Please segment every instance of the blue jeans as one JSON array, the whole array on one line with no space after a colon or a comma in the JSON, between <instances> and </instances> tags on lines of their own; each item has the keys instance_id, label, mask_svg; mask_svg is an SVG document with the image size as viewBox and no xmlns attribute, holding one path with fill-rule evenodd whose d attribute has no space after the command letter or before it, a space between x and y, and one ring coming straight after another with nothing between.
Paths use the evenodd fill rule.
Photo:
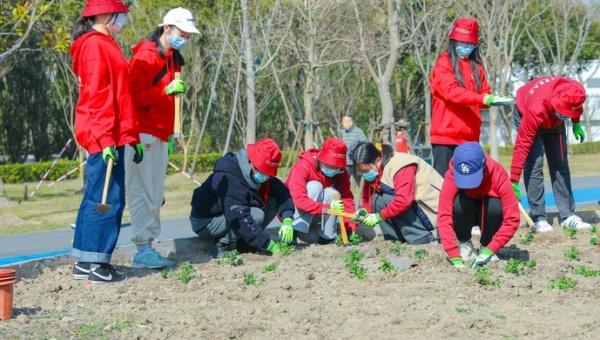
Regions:
<instances>
[{"instance_id":1,"label":"blue jeans","mask_svg":"<svg viewBox=\"0 0 600 340\"><path fill-rule=\"evenodd\" d=\"M80 262L109 263L118 239L125 202L124 147L118 147L117 152L119 161L113 167L106 204L111 205L110 210L103 214L97 212L96 207L101 202L106 170L106 166L102 158L102 152L89 155L86 165L86 189L79 210L76 223L75 235L71 255L77 258Z\"/></svg>"}]
</instances>

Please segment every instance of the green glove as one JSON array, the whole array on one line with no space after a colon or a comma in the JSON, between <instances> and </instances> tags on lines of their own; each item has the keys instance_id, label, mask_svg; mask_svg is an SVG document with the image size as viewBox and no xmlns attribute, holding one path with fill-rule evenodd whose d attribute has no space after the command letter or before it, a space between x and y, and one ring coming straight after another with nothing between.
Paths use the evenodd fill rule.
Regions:
<instances>
[{"instance_id":1,"label":"green glove","mask_svg":"<svg viewBox=\"0 0 600 340\"><path fill-rule=\"evenodd\" d=\"M143 159L144 155L144 145L140 143L139 144L133 145L132 146L134 149L134 153L135 151L133 158L133 162L137 164L141 163Z\"/></svg>"},{"instance_id":2,"label":"green glove","mask_svg":"<svg viewBox=\"0 0 600 340\"><path fill-rule=\"evenodd\" d=\"M358 223L362 223L365 217L369 214L367 210L363 208L361 208L355 212L355 217L353 218L353 222Z\"/></svg>"},{"instance_id":3,"label":"green glove","mask_svg":"<svg viewBox=\"0 0 600 340\"><path fill-rule=\"evenodd\" d=\"M489 262L494 254L493 252L486 247L482 247L480 250L479 254L476 258L472 260L471 264L471 268L474 268L484 266Z\"/></svg>"},{"instance_id":4,"label":"green glove","mask_svg":"<svg viewBox=\"0 0 600 340\"><path fill-rule=\"evenodd\" d=\"M514 98L510 97L498 96L493 94L489 94L485 96L484 97L483 103L488 106L495 106L510 105L514 103Z\"/></svg>"},{"instance_id":5,"label":"green glove","mask_svg":"<svg viewBox=\"0 0 600 340\"><path fill-rule=\"evenodd\" d=\"M375 213L373 214L369 214L364 218L363 223L368 227L372 228L379 224L382 220L380 215L379 213Z\"/></svg>"},{"instance_id":6,"label":"green glove","mask_svg":"<svg viewBox=\"0 0 600 340\"><path fill-rule=\"evenodd\" d=\"M293 219L289 217L283 219L282 224L279 230L279 234L281 241L285 243L288 243L292 242L294 233L293 224Z\"/></svg>"},{"instance_id":7,"label":"green glove","mask_svg":"<svg viewBox=\"0 0 600 340\"><path fill-rule=\"evenodd\" d=\"M281 249L278 243L272 240L271 239L268 245L267 250L267 251L271 253L271 255L274 255L281 252Z\"/></svg>"},{"instance_id":8,"label":"green glove","mask_svg":"<svg viewBox=\"0 0 600 340\"><path fill-rule=\"evenodd\" d=\"M457 268L462 269L466 268L463 261L461 257L450 258L449 260L452 266L453 266Z\"/></svg>"},{"instance_id":9,"label":"green glove","mask_svg":"<svg viewBox=\"0 0 600 340\"><path fill-rule=\"evenodd\" d=\"M168 140L168 156L169 156L174 153L173 152L175 147L174 142L174 137L172 136L170 136Z\"/></svg>"},{"instance_id":10,"label":"green glove","mask_svg":"<svg viewBox=\"0 0 600 340\"><path fill-rule=\"evenodd\" d=\"M519 184L518 182L512 182L512 187L516 197L519 201L521 198L521 194Z\"/></svg>"},{"instance_id":11,"label":"green glove","mask_svg":"<svg viewBox=\"0 0 600 340\"><path fill-rule=\"evenodd\" d=\"M174 79L170 84L165 87L165 93L168 95L174 95L183 93L186 91L186 87L182 80L178 79Z\"/></svg>"},{"instance_id":12,"label":"green glove","mask_svg":"<svg viewBox=\"0 0 600 340\"><path fill-rule=\"evenodd\" d=\"M333 200L330 204L330 208L338 212L344 212L344 206L342 201L340 200Z\"/></svg>"},{"instance_id":13,"label":"green glove","mask_svg":"<svg viewBox=\"0 0 600 340\"><path fill-rule=\"evenodd\" d=\"M115 148L114 146L110 146L105 148L104 148L102 152L102 157L105 164L108 164L108 158L112 158L114 163L116 163L118 160L118 156L115 150Z\"/></svg>"},{"instance_id":14,"label":"green glove","mask_svg":"<svg viewBox=\"0 0 600 340\"><path fill-rule=\"evenodd\" d=\"M572 128L573 134L575 135L576 139L580 141L580 143L583 143L585 139L586 135L580 123L575 123L574 121Z\"/></svg>"}]
</instances>

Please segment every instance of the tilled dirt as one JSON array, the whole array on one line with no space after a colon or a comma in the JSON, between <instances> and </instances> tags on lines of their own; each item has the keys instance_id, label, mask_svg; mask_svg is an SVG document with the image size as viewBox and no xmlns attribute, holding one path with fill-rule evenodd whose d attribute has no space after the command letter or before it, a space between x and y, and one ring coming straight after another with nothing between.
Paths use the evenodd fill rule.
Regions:
<instances>
[{"instance_id":1,"label":"tilled dirt","mask_svg":"<svg viewBox=\"0 0 600 340\"><path fill-rule=\"evenodd\" d=\"M521 245L516 235L506 253L525 259L536 259L537 266L518 276L504 272L505 260L491 264L492 280L499 280L498 285L480 285L472 270L458 270L449 266L440 246L404 246L400 249L386 241L376 240L353 247L342 248L335 245L305 247L286 257L243 254L244 264L236 267L218 264L216 260L194 264L197 276L184 285L175 277L163 278L160 272L128 270L129 280L123 284L96 286L72 279L69 265L46 271L34 279L22 279L15 287L15 319L0 322L0 338L169 339L421 339L459 338L464 339L532 338L537 339L598 338L600 333L600 277L584 277L574 273L574 269L584 265L593 269L600 269L600 247L590 245L591 232L579 232L573 240L556 229L551 235L538 235L530 246ZM368 269L365 280L355 279L346 268L341 257L354 247L366 255L360 263ZM392 273L378 270L382 257L410 258L414 265L409 269ZM563 290L547 288L550 282L563 276L577 281L574 288ZM579 250L579 260L567 261L563 250L572 246ZM263 267L275 261L280 265L273 272L263 272ZM257 283L248 286L243 278L250 273L254 274ZM417 249L425 249L428 253L423 259L415 255Z\"/></svg>"}]
</instances>

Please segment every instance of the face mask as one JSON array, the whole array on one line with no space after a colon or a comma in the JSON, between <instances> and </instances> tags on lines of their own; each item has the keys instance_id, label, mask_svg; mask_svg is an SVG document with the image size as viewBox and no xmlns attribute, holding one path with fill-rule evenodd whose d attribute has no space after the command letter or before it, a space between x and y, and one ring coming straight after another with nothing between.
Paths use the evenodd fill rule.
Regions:
<instances>
[{"instance_id":1,"label":"face mask","mask_svg":"<svg viewBox=\"0 0 600 340\"><path fill-rule=\"evenodd\" d=\"M377 177L378 174L376 170L374 169L372 169L367 172L363 173L362 176L365 181L370 182L374 181Z\"/></svg>"},{"instance_id":2,"label":"face mask","mask_svg":"<svg viewBox=\"0 0 600 340\"><path fill-rule=\"evenodd\" d=\"M189 40L179 36L176 34L172 34L168 36L167 41L171 48L178 50L184 47L189 41Z\"/></svg>"},{"instance_id":3,"label":"face mask","mask_svg":"<svg viewBox=\"0 0 600 340\"><path fill-rule=\"evenodd\" d=\"M253 176L254 179L256 183L261 184L267 181L270 177L255 170Z\"/></svg>"},{"instance_id":4,"label":"face mask","mask_svg":"<svg viewBox=\"0 0 600 340\"><path fill-rule=\"evenodd\" d=\"M458 44L455 49L460 58L466 58L471 55L471 54L476 47L476 45L468 44Z\"/></svg>"},{"instance_id":5,"label":"face mask","mask_svg":"<svg viewBox=\"0 0 600 340\"><path fill-rule=\"evenodd\" d=\"M107 27L111 33L115 34L120 32L127 23L127 17L125 13L116 13L116 15L113 15L107 24Z\"/></svg>"},{"instance_id":6,"label":"face mask","mask_svg":"<svg viewBox=\"0 0 600 340\"><path fill-rule=\"evenodd\" d=\"M562 121L565 122L569 121L570 119L569 117L565 116L558 112L555 112L555 116Z\"/></svg>"},{"instance_id":7,"label":"face mask","mask_svg":"<svg viewBox=\"0 0 600 340\"><path fill-rule=\"evenodd\" d=\"M327 177L333 177L343 172L342 171L341 169L333 169L325 166L321 166L320 168L322 173Z\"/></svg>"}]
</instances>

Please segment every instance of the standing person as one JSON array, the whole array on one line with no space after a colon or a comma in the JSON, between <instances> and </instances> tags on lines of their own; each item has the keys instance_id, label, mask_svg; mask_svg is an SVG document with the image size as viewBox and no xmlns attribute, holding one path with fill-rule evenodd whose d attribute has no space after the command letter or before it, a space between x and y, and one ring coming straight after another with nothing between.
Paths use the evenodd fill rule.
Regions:
<instances>
[{"instance_id":1,"label":"standing person","mask_svg":"<svg viewBox=\"0 0 600 340\"><path fill-rule=\"evenodd\" d=\"M566 140L565 122L571 120L573 124L573 133L582 143L585 138L585 133L579 122L583 111L583 104L586 98L585 90L579 82L561 77L554 76L534 79L526 84L517 91L516 100L516 111L514 115L514 121L518 131L510 171L515 193L520 199L519 180L523 171L527 196L531 210L530 214L534 222L533 230L542 233L551 232L553 228L547 221L544 196L543 157L545 152L547 158L553 191L559 214L561 226L579 229L590 229L591 225L582 221L580 217L574 214L575 204L572 191Z\"/></svg>"},{"instance_id":2,"label":"standing person","mask_svg":"<svg viewBox=\"0 0 600 340\"><path fill-rule=\"evenodd\" d=\"M353 168L352 159L350 155L355 146L359 143L368 141L367 137L363 131L360 127L354 125L351 117L346 115L342 119L342 124L341 137L347 147L347 152L346 161L348 172L349 174L353 175L356 185L359 186L360 184L360 176L356 174Z\"/></svg>"},{"instance_id":3,"label":"standing person","mask_svg":"<svg viewBox=\"0 0 600 340\"><path fill-rule=\"evenodd\" d=\"M293 220L294 206L287 187L276 177L282 156L278 145L271 138L264 138L235 153L229 153L217 161L213 172L202 185L194 190L190 219L193 231L202 239L216 240L217 256L221 256L223 252L236 249L238 239L255 248L274 254L280 252L279 244L271 239L264 229L278 214L283 220L282 227L291 227Z\"/></svg>"},{"instance_id":4,"label":"standing person","mask_svg":"<svg viewBox=\"0 0 600 340\"><path fill-rule=\"evenodd\" d=\"M442 184L442 178L428 163L416 156L405 153L394 152L393 147L384 144L381 152L372 143L364 142L358 144L353 154L353 163L357 172L362 175L365 181L362 193L362 209L358 213L358 219L365 225L372 228L379 224L386 240L401 241L411 244L423 244L436 242L433 232L436 226L436 214L438 210L438 199Z\"/></svg>"},{"instance_id":5,"label":"standing person","mask_svg":"<svg viewBox=\"0 0 600 340\"><path fill-rule=\"evenodd\" d=\"M517 200L513 192L507 172L500 164L485 155L479 143L469 142L458 146L450 163L450 169L446 172L439 201L438 220L438 226L441 242L451 264L456 267L465 268L464 261L470 260L475 251L471 238L472 226L479 225L481 229L481 236L479 254L470 262L473 268L487 264L504 245L509 242L518 228L520 217Z\"/></svg>"},{"instance_id":6,"label":"standing person","mask_svg":"<svg viewBox=\"0 0 600 340\"><path fill-rule=\"evenodd\" d=\"M110 265L111 257L119 235L123 210L125 205L124 146L139 143L130 90L127 61L114 38L126 23L128 8L121 0L87 0L81 16L74 25L72 32L73 43L70 50L73 71L79 80L80 97L75 109L75 136L78 142L89 154L86 167L86 182L84 195L78 213L71 255L77 258L73 271L74 279L87 279L92 283L112 283L126 280L126 276ZM114 161L106 205L112 206L107 213L97 212L97 204L101 202L106 170L110 158ZM143 154L136 153L135 161L142 161Z\"/></svg>"},{"instance_id":7,"label":"standing person","mask_svg":"<svg viewBox=\"0 0 600 340\"><path fill-rule=\"evenodd\" d=\"M130 72L132 96L138 120L141 144L135 146L144 152L144 161L138 164L126 161L126 172L127 197L133 231L132 240L137 249L132 262L132 267L158 269L172 266L175 264L161 256L152 246L153 240L159 236L161 230L160 211L164 196L164 184L168 163L168 157L173 152L174 112L174 96L185 92L186 87L182 80L175 78L175 72L180 72L184 62L179 50L187 44L192 34L198 34L192 14L188 9L176 8L169 11L163 18L163 23L159 26L146 38L133 47L133 53L130 63ZM128 146L125 151L126 160L133 159L136 150Z\"/></svg>"},{"instance_id":8,"label":"standing person","mask_svg":"<svg viewBox=\"0 0 600 340\"><path fill-rule=\"evenodd\" d=\"M324 141L321 149L311 149L300 154L299 159L291 169L286 183L290 191L296 210L294 216L293 228L282 229L282 238L292 240L294 231L301 233L308 233L311 226L316 225L320 226L319 239L319 244L325 244L333 242L337 234L336 216L324 214L324 210L330 208L341 212L346 211L355 212L354 198L350 188L350 176L345 168L347 147L341 139L330 137ZM346 225L351 231L351 238L357 238L355 222L348 220ZM335 200L334 195L339 195L341 199Z\"/></svg>"},{"instance_id":9,"label":"standing person","mask_svg":"<svg viewBox=\"0 0 600 340\"><path fill-rule=\"evenodd\" d=\"M479 142L480 134L482 120L480 110L488 106L509 104L513 102L512 98L498 96L491 94L490 87L486 79L486 73L481 60L479 48L479 27L477 21L471 18L458 18L449 34L447 50L441 53L434 66L430 78L430 85L432 96L432 119L430 131L432 147L433 165L440 175L444 176L448 167L449 162L457 145L466 142Z\"/></svg>"}]
</instances>

